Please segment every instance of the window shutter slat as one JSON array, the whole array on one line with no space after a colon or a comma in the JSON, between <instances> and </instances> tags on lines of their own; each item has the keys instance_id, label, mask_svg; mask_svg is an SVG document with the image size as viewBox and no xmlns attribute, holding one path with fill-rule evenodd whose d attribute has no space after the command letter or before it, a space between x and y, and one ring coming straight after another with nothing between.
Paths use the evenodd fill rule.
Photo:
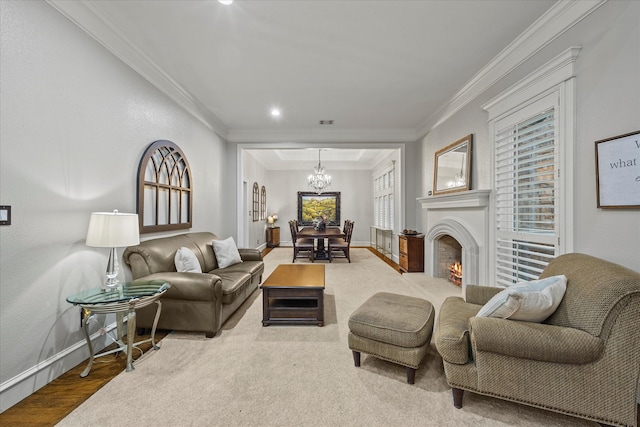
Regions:
<instances>
[{"instance_id":1,"label":"window shutter slat","mask_svg":"<svg viewBox=\"0 0 640 427\"><path fill-rule=\"evenodd\" d=\"M521 122L497 130L495 140L495 177L496 229L497 233L496 250L496 279L500 285L509 286L519 281L536 279L550 260L556 255L556 246L553 242L556 231L556 175L557 163L555 129L555 109L551 108Z\"/></svg>"}]
</instances>

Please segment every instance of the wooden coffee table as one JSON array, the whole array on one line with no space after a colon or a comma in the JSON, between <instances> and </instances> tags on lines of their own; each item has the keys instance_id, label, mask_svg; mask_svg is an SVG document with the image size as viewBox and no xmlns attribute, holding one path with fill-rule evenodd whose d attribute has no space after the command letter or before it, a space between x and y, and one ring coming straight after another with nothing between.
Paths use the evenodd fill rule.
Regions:
<instances>
[{"instance_id":1,"label":"wooden coffee table","mask_svg":"<svg viewBox=\"0 0 640 427\"><path fill-rule=\"evenodd\" d=\"M261 286L263 294L263 326L278 324L315 324L319 326L324 326L324 306L325 270L324 265L283 264L278 266Z\"/></svg>"}]
</instances>

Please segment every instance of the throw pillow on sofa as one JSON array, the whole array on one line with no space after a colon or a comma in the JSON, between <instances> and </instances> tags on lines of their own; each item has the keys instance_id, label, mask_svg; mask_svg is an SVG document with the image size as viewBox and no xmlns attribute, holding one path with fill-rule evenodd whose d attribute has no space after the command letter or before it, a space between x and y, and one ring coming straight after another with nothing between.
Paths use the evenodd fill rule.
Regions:
<instances>
[{"instance_id":1,"label":"throw pillow on sofa","mask_svg":"<svg viewBox=\"0 0 640 427\"><path fill-rule=\"evenodd\" d=\"M189 249L185 247L182 247L177 250L174 260L177 272L186 272L203 273L199 262L195 254Z\"/></svg>"},{"instance_id":2,"label":"throw pillow on sofa","mask_svg":"<svg viewBox=\"0 0 640 427\"><path fill-rule=\"evenodd\" d=\"M231 236L226 239L222 240L213 240L212 244L219 268L223 268L242 262L240 255L235 242Z\"/></svg>"},{"instance_id":3,"label":"throw pillow on sofa","mask_svg":"<svg viewBox=\"0 0 640 427\"><path fill-rule=\"evenodd\" d=\"M492 317L533 322L541 322L554 313L561 301L566 290L567 277L562 275L529 282L520 282L501 291L492 298L481 308L476 317Z\"/></svg>"}]
</instances>

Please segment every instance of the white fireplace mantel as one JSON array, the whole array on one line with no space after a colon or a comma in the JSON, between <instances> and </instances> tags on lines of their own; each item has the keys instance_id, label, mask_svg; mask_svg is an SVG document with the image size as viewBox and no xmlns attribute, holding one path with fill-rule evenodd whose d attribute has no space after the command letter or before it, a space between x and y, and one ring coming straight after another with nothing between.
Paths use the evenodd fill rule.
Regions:
<instances>
[{"instance_id":1,"label":"white fireplace mantel","mask_svg":"<svg viewBox=\"0 0 640 427\"><path fill-rule=\"evenodd\" d=\"M491 190L478 190L474 190L419 198L416 200L421 203L424 209L447 209L472 208L485 207L489 205Z\"/></svg>"},{"instance_id":2,"label":"white fireplace mantel","mask_svg":"<svg viewBox=\"0 0 640 427\"><path fill-rule=\"evenodd\" d=\"M485 189L480 189L419 198L416 200L422 204L422 223L426 230L425 241L425 259L426 273L437 278L437 259L439 238L444 235L448 235L456 239L462 245L462 256L463 272L462 283L463 289L469 284L482 284L487 283L487 265L488 260L487 247L489 239L489 211L491 190Z\"/></svg>"}]
</instances>

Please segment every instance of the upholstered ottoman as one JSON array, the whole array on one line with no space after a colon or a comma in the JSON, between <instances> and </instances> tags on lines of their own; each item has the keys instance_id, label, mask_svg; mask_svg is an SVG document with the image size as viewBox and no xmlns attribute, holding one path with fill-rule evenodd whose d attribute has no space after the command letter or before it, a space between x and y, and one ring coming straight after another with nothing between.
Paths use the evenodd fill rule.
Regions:
<instances>
[{"instance_id":1,"label":"upholstered ottoman","mask_svg":"<svg viewBox=\"0 0 640 427\"><path fill-rule=\"evenodd\" d=\"M430 302L423 299L391 293L381 292L373 295L351 314L348 323L349 328L348 343L349 347L353 352L353 356L356 368L360 366L360 353L363 352L374 356L406 367L407 377L407 382L413 385L415 378L415 373L428 350L433 330L434 320L434 308Z\"/></svg>"}]
</instances>

